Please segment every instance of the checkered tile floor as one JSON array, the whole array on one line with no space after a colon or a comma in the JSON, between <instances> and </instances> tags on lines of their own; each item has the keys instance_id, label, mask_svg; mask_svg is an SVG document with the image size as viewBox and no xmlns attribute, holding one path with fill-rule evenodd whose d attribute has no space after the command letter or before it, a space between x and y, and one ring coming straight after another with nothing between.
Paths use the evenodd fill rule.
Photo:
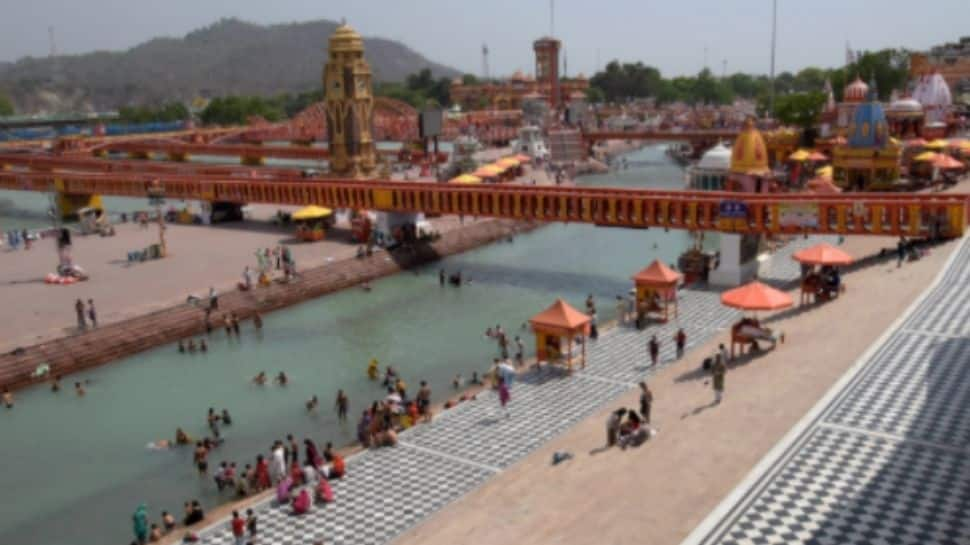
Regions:
<instances>
[{"instance_id":1,"label":"checkered tile floor","mask_svg":"<svg viewBox=\"0 0 970 545\"><path fill-rule=\"evenodd\" d=\"M720 306L718 292L684 290L680 295L680 316L666 325L641 331L628 327L615 328L604 333L597 341L590 341L587 367L567 377L561 370L545 368L524 375L512 385L508 418L491 391L436 416L434 424L418 426L401 434L397 448L365 451L349 459L346 479L333 482L336 502L327 506L314 506L309 513L300 517L290 516L288 507L277 507L270 500L254 508L261 524L257 544L310 545L320 541L327 545L350 544L384 544L496 473L519 460L631 388L657 369L649 368L646 343L655 333L662 344L660 367L674 362L673 336L679 326L686 330L689 347L703 342L729 325L738 312ZM202 545L222 545L232 543L226 520L200 533ZM777 277L789 282L799 275L796 267L789 278ZM781 259L791 260L789 251Z\"/></svg>"},{"instance_id":2,"label":"checkered tile floor","mask_svg":"<svg viewBox=\"0 0 970 545\"><path fill-rule=\"evenodd\" d=\"M712 519L707 535L695 535L688 543L743 545L777 543L833 544L964 545L970 543L970 424L970 339L967 335L965 310L970 284L970 239L964 239L958 253L936 287L862 367L822 412L739 499L721 519Z\"/></svg>"},{"instance_id":3,"label":"checkered tile floor","mask_svg":"<svg viewBox=\"0 0 970 545\"><path fill-rule=\"evenodd\" d=\"M792 457L723 535L718 542L726 545L811 543L820 545L873 544L961 544L970 541L970 519L966 516L970 503L970 465L965 456L935 448L896 443L888 439L871 437L861 434L816 427Z\"/></svg>"}]
</instances>

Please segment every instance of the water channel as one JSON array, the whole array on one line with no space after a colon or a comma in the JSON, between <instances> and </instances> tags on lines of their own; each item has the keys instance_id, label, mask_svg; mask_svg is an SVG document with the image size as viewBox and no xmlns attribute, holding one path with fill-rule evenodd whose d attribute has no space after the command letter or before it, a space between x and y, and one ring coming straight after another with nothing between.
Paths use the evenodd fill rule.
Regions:
<instances>
[{"instance_id":1,"label":"water channel","mask_svg":"<svg viewBox=\"0 0 970 545\"><path fill-rule=\"evenodd\" d=\"M223 459L246 463L288 433L343 445L353 440L356 417L371 400L382 397L378 385L366 379L365 366L372 356L401 370L412 392L420 379L428 380L437 402L454 395L451 378L486 369L496 350L482 335L487 326L499 323L516 333L525 320L561 295L580 308L587 293L597 296L602 321L613 318L613 297L630 289L629 277L656 257L672 263L687 243L687 234L679 231L610 229L558 224L437 263L422 270L407 272L376 282L370 294L352 290L315 300L269 315L260 337L245 324L241 340L227 340L221 331L213 334L208 354L182 355L166 346L78 376L91 381L86 398L77 398L69 388L56 395L43 386L18 393L17 407L0 415L3 469L0 473L0 488L9 495L0 514L0 543L41 543L49 545L128 543L131 539L131 514L137 503L146 502L153 521L164 508L180 519L183 501L199 498L207 508L222 501L210 479L201 480L191 465L191 448L155 451L144 448L152 440L172 437L178 425L196 436L204 432L207 408L229 409L236 422L223 430L228 442L210 456L210 469ZM635 187L682 188L684 171L667 160L660 146L636 151L628 157L642 166L628 170L582 178L581 184ZM23 227L28 219L44 226L45 197L7 192L0 197L14 204L0 210L0 228ZM288 387L250 385L249 379L262 369L271 375L284 369L292 380ZM351 421L341 425L331 407L338 387L347 391L351 401ZM458 269L473 282L460 288L438 286L437 268ZM106 199L110 210L145 207L142 202ZM316 393L322 404L318 414L308 415L302 404ZM531 352L532 340L524 329L520 332Z\"/></svg>"}]
</instances>

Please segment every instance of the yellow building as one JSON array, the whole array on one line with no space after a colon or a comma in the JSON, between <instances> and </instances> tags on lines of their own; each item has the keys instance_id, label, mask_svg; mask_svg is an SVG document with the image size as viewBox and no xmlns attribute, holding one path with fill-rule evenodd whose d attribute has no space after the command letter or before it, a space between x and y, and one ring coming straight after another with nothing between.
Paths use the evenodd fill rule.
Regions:
<instances>
[{"instance_id":1,"label":"yellow building","mask_svg":"<svg viewBox=\"0 0 970 545\"><path fill-rule=\"evenodd\" d=\"M768 190L767 180L771 177L771 172L768 149L762 134L755 126L753 120L749 118L745 122L741 131L737 137L732 148L729 177L724 189L732 191L749 192L764 192Z\"/></svg>"},{"instance_id":2,"label":"yellow building","mask_svg":"<svg viewBox=\"0 0 970 545\"><path fill-rule=\"evenodd\" d=\"M363 178L372 175L377 166L375 146L372 135L372 123L374 103L372 92L372 78L370 66L364 58L364 50L362 36L345 24L337 28L329 41L329 56L323 72L323 80L326 108L330 170L335 175Z\"/></svg>"},{"instance_id":3,"label":"yellow building","mask_svg":"<svg viewBox=\"0 0 970 545\"><path fill-rule=\"evenodd\" d=\"M846 144L835 147L833 154L834 182L844 189L861 191L866 190L884 190L890 188L899 177L899 169L901 149L897 142L890 137L888 123L882 106L878 101L873 84L868 102L857 105L853 118L848 127Z\"/></svg>"}]
</instances>

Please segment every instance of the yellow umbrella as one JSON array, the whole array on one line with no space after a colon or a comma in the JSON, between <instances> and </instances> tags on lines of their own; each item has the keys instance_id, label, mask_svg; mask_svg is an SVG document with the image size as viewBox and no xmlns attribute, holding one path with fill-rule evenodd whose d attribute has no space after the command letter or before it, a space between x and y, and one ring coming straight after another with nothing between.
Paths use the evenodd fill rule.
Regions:
<instances>
[{"instance_id":1,"label":"yellow umbrella","mask_svg":"<svg viewBox=\"0 0 970 545\"><path fill-rule=\"evenodd\" d=\"M507 157L496 161L496 164L508 168L519 167L520 163L516 158L512 157Z\"/></svg>"},{"instance_id":2,"label":"yellow umbrella","mask_svg":"<svg viewBox=\"0 0 970 545\"><path fill-rule=\"evenodd\" d=\"M790 154L788 159L792 161L796 161L800 162L808 159L810 154L807 150L800 149Z\"/></svg>"},{"instance_id":3,"label":"yellow umbrella","mask_svg":"<svg viewBox=\"0 0 970 545\"><path fill-rule=\"evenodd\" d=\"M478 168L473 174L474 176L479 177L493 177L497 176L502 173L505 169L501 167L494 165L486 165Z\"/></svg>"},{"instance_id":4,"label":"yellow umbrella","mask_svg":"<svg viewBox=\"0 0 970 545\"><path fill-rule=\"evenodd\" d=\"M826 166L816 170L815 173L819 177L831 179L833 176L833 166Z\"/></svg>"},{"instance_id":5,"label":"yellow umbrella","mask_svg":"<svg viewBox=\"0 0 970 545\"><path fill-rule=\"evenodd\" d=\"M482 179L478 177L471 174L462 174L450 180L451 183L474 184L481 183Z\"/></svg>"},{"instance_id":6,"label":"yellow umbrella","mask_svg":"<svg viewBox=\"0 0 970 545\"><path fill-rule=\"evenodd\" d=\"M328 208L311 205L303 208L292 214L291 218L297 221L317 219L323 218L332 215L332 210Z\"/></svg>"},{"instance_id":7,"label":"yellow umbrella","mask_svg":"<svg viewBox=\"0 0 970 545\"><path fill-rule=\"evenodd\" d=\"M947 141L942 139L938 139L927 143L923 147L927 149L938 150L945 148L947 145Z\"/></svg>"},{"instance_id":8,"label":"yellow umbrella","mask_svg":"<svg viewBox=\"0 0 970 545\"><path fill-rule=\"evenodd\" d=\"M938 157L937 153L931 151L927 151L917 155L913 159L913 161L922 162L927 162L934 161Z\"/></svg>"}]
</instances>

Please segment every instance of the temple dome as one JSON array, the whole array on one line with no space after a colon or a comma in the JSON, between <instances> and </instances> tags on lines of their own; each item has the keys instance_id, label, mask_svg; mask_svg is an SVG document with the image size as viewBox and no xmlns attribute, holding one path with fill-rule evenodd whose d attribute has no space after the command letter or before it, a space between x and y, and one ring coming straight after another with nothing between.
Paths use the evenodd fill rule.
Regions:
<instances>
[{"instance_id":1,"label":"temple dome","mask_svg":"<svg viewBox=\"0 0 970 545\"><path fill-rule=\"evenodd\" d=\"M913 98L925 107L947 107L952 105L952 96L948 85L942 75L938 72L931 75L922 77L915 90Z\"/></svg>"},{"instance_id":2,"label":"temple dome","mask_svg":"<svg viewBox=\"0 0 970 545\"><path fill-rule=\"evenodd\" d=\"M912 98L902 98L891 103L887 109L887 113L922 113L923 109L921 104L916 100Z\"/></svg>"},{"instance_id":3,"label":"temple dome","mask_svg":"<svg viewBox=\"0 0 970 545\"><path fill-rule=\"evenodd\" d=\"M873 97L870 101L858 105L855 110L853 119L848 127L848 147L853 148L866 148L881 149L885 147L889 141L888 125L882 105Z\"/></svg>"},{"instance_id":4,"label":"temple dome","mask_svg":"<svg viewBox=\"0 0 970 545\"><path fill-rule=\"evenodd\" d=\"M745 121L744 125L733 146L730 167L730 172L739 174L762 175L770 173L770 169L768 165L768 155L764 139L761 133L750 118Z\"/></svg>"},{"instance_id":5,"label":"temple dome","mask_svg":"<svg viewBox=\"0 0 970 545\"><path fill-rule=\"evenodd\" d=\"M731 164L732 158L731 149L725 146L721 143L718 144L704 153L696 166L700 169L721 171L728 172L731 168Z\"/></svg>"},{"instance_id":6,"label":"temple dome","mask_svg":"<svg viewBox=\"0 0 970 545\"><path fill-rule=\"evenodd\" d=\"M349 25L341 24L330 37L329 42L329 47L331 52L363 52L364 49L362 36L354 30Z\"/></svg>"},{"instance_id":7,"label":"temple dome","mask_svg":"<svg viewBox=\"0 0 970 545\"><path fill-rule=\"evenodd\" d=\"M864 102L867 98L869 91L869 86L857 76L855 80L844 88L843 102Z\"/></svg>"}]
</instances>

